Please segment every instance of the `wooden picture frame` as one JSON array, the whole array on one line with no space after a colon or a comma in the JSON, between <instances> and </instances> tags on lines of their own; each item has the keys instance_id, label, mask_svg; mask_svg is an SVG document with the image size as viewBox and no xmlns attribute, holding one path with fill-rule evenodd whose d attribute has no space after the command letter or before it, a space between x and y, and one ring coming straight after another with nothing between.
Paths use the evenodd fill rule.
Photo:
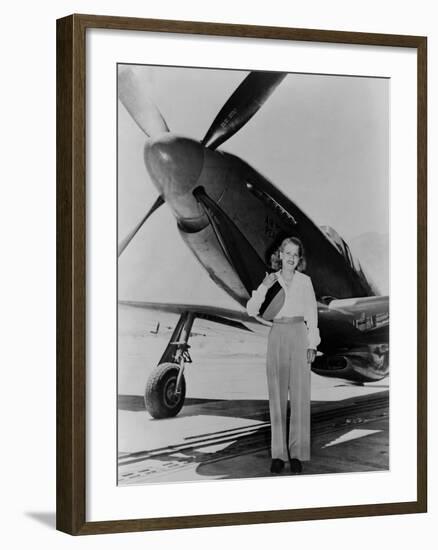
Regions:
<instances>
[{"instance_id":1,"label":"wooden picture frame","mask_svg":"<svg viewBox=\"0 0 438 550\"><path fill-rule=\"evenodd\" d=\"M427 512L427 308L427 257L427 42L426 37L272 27L86 15L71 15L57 21L57 529L74 535L281 522ZM417 323L417 499L413 501L282 510L265 510L246 512L87 522L86 515L86 273L86 119L85 92L86 70L86 33L88 29L99 29L232 37L241 38L409 48L416 51L417 61Z\"/></svg>"}]
</instances>

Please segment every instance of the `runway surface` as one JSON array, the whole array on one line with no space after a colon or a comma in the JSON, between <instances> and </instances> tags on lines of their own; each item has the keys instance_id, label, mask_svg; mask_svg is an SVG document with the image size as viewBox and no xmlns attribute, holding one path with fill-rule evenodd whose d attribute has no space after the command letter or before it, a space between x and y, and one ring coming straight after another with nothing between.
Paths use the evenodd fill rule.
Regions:
<instances>
[{"instance_id":1,"label":"runway surface","mask_svg":"<svg viewBox=\"0 0 438 550\"><path fill-rule=\"evenodd\" d=\"M195 320L190 341L193 364L187 365L185 373L187 389L185 405L176 418L155 420L145 410L143 396L146 380L163 353L178 317L172 314L163 314L121 305L119 312L118 383L118 482L123 485L270 476L270 430L265 369L266 329L262 326L253 334L199 320ZM304 464L303 474L315 474L378 470L387 470L389 466L389 378L364 386L353 386L339 379L328 379L312 374L312 460ZM291 475L287 468L282 475ZM158 334L154 333L160 323Z\"/></svg>"}]
</instances>

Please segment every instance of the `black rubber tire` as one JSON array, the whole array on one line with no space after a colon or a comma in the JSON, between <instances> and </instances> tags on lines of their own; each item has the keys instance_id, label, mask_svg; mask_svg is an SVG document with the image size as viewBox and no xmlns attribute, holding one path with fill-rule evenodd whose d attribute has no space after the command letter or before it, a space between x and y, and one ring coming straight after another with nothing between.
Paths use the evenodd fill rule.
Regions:
<instances>
[{"instance_id":1,"label":"black rubber tire","mask_svg":"<svg viewBox=\"0 0 438 550\"><path fill-rule=\"evenodd\" d=\"M157 366L152 373L149 378L146 385L144 398L146 410L150 413L152 417L157 419L174 417L179 413L184 403L186 391L186 386L184 374L181 381L181 393L176 397L174 393L179 370L179 366L174 363L164 363Z\"/></svg>"}]
</instances>

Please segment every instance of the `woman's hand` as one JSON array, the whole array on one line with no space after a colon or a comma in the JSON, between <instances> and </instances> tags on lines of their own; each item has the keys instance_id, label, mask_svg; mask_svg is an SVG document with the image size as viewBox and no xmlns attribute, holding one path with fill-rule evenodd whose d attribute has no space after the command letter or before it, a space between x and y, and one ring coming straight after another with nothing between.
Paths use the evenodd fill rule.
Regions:
<instances>
[{"instance_id":1,"label":"woman's hand","mask_svg":"<svg viewBox=\"0 0 438 550\"><path fill-rule=\"evenodd\" d=\"M272 273L270 274L266 273L266 275L263 281L263 283L268 289L273 286L273 284L277 281L278 277L277 273Z\"/></svg>"},{"instance_id":2,"label":"woman's hand","mask_svg":"<svg viewBox=\"0 0 438 550\"><path fill-rule=\"evenodd\" d=\"M314 349L309 348L307 351L307 362L310 364L312 364L315 359L316 355L316 350Z\"/></svg>"}]
</instances>

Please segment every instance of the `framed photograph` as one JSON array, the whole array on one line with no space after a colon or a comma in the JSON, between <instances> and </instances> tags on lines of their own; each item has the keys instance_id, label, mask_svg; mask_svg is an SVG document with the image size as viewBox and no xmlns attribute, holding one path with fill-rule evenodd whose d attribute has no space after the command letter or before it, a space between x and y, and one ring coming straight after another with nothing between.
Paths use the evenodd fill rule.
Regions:
<instances>
[{"instance_id":1,"label":"framed photograph","mask_svg":"<svg viewBox=\"0 0 438 550\"><path fill-rule=\"evenodd\" d=\"M425 37L83 15L72 15L57 21L57 529L75 535L426 512L427 508L426 247L427 203L427 42Z\"/></svg>"}]
</instances>

